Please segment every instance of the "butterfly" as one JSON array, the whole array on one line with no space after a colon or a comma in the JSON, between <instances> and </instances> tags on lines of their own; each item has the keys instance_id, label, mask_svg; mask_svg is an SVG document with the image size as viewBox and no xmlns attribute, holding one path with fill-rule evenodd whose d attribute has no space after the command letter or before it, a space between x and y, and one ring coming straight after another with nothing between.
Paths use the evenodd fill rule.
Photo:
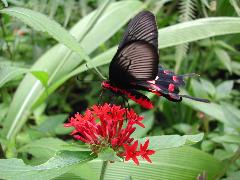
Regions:
<instances>
[{"instance_id":1,"label":"butterfly","mask_svg":"<svg viewBox=\"0 0 240 180\"><path fill-rule=\"evenodd\" d=\"M115 93L124 95L131 99L145 108L149 109L153 108L153 105L149 98L138 91L140 90L152 92L158 96L162 96L171 101L178 102L182 101L183 97L203 102L209 102L207 100L179 94L179 87L184 85L184 77L188 76L192 76L195 74L175 75L172 71L164 69L159 63L158 42L158 30L155 17L150 11L143 11L139 13L132 19L130 21L122 39L118 47L117 51L110 64L109 69L109 80L101 82L104 89L108 89Z\"/></svg>"}]
</instances>

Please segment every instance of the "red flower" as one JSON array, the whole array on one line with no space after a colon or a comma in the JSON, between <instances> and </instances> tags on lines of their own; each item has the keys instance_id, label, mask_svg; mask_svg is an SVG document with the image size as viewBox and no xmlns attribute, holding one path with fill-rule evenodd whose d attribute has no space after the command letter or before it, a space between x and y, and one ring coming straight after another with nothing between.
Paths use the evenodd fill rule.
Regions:
<instances>
[{"instance_id":1,"label":"red flower","mask_svg":"<svg viewBox=\"0 0 240 180\"><path fill-rule=\"evenodd\" d=\"M123 155L127 155L126 156L125 160L127 161L131 159L135 162L135 164L139 165L139 160L138 162L137 156L141 155L140 154L139 150L138 152L137 149L138 145L138 141L136 141L131 145L125 144L123 145L125 150L125 154Z\"/></svg>"},{"instance_id":2,"label":"red flower","mask_svg":"<svg viewBox=\"0 0 240 180\"><path fill-rule=\"evenodd\" d=\"M149 155L151 155L155 153L155 151L153 150L149 150L147 149L149 144L149 139L143 144L145 145L140 144L140 153L141 157L151 163L152 163L152 162L149 157Z\"/></svg>"},{"instance_id":3,"label":"red flower","mask_svg":"<svg viewBox=\"0 0 240 180\"><path fill-rule=\"evenodd\" d=\"M144 118L142 116L138 116L134 111L135 110L131 109L130 110L129 112L128 110L127 117L132 120L132 123L137 124L142 127L145 128L144 124L143 124L139 121L142 121Z\"/></svg>"},{"instance_id":4,"label":"red flower","mask_svg":"<svg viewBox=\"0 0 240 180\"><path fill-rule=\"evenodd\" d=\"M89 109L86 110L85 115L82 115L78 113L73 117L70 118L69 122L64 125L66 127L75 127L71 134L74 138L90 145L90 147L94 153L98 154L100 152L105 148L111 147L118 155L118 156L123 157L127 161L131 159L139 166L138 156L140 156L150 162L151 162L148 156L153 154L155 151L146 149L148 148L149 140L145 142L145 145L140 144L140 151L138 151L138 141L135 141L132 145L132 142L135 140L129 136L137 129L132 125L136 124L144 128L144 124L141 123L143 117L136 114L133 109L129 110L120 106L113 105L107 104L102 105L95 105ZM126 125L123 124L126 123Z\"/></svg>"}]
</instances>

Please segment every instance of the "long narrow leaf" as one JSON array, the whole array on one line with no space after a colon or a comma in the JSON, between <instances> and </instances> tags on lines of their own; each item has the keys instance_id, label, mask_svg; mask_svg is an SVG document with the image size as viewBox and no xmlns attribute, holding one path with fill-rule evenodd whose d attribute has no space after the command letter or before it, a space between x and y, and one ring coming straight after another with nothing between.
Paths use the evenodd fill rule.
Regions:
<instances>
[{"instance_id":1,"label":"long narrow leaf","mask_svg":"<svg viewBox=\"0 0 240 180\"><path fill-rule=\"evenodd\" d=\"M212 18L205 18L199 19L192 21L181 23L171 26L165 28L159 29L159 48L164 48L172 46L175 46L180 44L194 41L210 37L229 34L240 33L240 18L236 17L214 17Z\"/></svg>"},{"instance_id":2,"label":"long narrow leaf","mask_svg":"<svg viewBox=\"0 0 240 180\"><path fill-rule=\"evenodd\" d=\"M6 83L9 81L10 81L18 76L23 74L29 71L29 69L17 67L15 66L9 66L3 65L5 66L0 66L0 87L1 87Z\"/></svg>"}]
</instances>

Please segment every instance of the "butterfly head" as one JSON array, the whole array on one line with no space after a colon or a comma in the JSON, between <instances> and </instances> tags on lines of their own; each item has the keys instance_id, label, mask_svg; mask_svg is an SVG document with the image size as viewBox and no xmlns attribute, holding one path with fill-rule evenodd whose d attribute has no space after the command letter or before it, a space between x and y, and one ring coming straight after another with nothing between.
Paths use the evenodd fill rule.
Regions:
<instances>
[{"instance_id":1,"label":"butterfly head","mask_svg":"<svg viewBox=\"0 0 240 180\"><path fill-rule=\"evenodd\" d=\"M108 89L112 86L111 85L109 81L103 81L101 84L102 88L107 89Z\"/></svg>"}]
</instances>

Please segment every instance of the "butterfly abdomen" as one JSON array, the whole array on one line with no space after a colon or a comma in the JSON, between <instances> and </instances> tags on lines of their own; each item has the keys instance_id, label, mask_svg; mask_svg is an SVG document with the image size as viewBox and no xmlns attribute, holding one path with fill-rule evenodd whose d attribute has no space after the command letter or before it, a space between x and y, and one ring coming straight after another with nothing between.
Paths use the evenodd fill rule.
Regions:
<instances>
[{"instance_id":1,"label":"butterfly abdomen","mask_svg":"<svg viewBox=\"0 0 240 180\"><path fill-rule=\"evenodd\" d=\"M137 91L131 90L126 91L125 89L125 96L126 94L128 98L134 101L139 104L143 107L147 109L152 109L153 107L153 105L149 98L141 93Z\"/></svg>"},{"instance_id":2,"label":"butterfly abdomen","mask_svg":"<svg viewBox=\"0 0 240 180\"><path fill-rule=\"evenodd\" d=\"M141 93L133 89L126 89L118 87L113 85L108 81L104 81L103 83L102 81L102 87L106 89L110 90L115 93L121 95L125 95L130 99L141 105L143 107L147 109L149 109L153 108L153 105L149 98Z\"/></svg>"}]
</instances>

